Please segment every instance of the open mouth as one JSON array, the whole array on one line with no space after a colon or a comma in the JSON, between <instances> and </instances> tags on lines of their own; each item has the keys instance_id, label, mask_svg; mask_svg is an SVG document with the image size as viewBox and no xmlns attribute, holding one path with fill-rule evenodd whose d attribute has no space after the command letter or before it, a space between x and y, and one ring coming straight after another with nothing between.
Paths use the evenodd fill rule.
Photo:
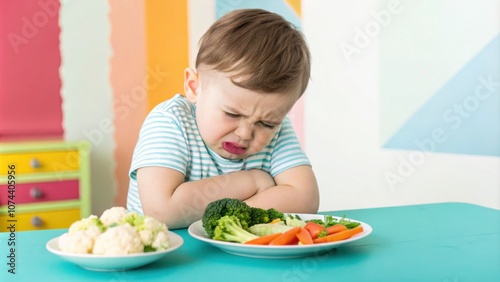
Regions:
<instances>
[{"instance_id":1,"label":"open mouth","mask_svg":"<svg viewBox=\"0 0 500 282\"><path fill-rule=\"evenodd\" d=\"M223 149L229 153L236 155L240 155L244 154L245 150L245 148L239 146L235 143L227 142L223 142L222 145Z\"/></svg>"}]
</instances>

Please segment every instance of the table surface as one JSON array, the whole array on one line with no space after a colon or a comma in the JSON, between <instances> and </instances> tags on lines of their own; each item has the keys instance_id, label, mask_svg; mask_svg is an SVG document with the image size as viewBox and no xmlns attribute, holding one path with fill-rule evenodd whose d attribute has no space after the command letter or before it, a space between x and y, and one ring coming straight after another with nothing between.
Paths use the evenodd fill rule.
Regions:
<instances>
[{"instance_id":1,"label":"table surface","mask_svg":"<svg viewBox=\"0 0 500 282\"><path fill-rule=\"evenodd\" d=\"M328 253L301 258L283 259L260 259L233 255L191 237L186 229L172 230L184 238L184 245L156 262L134 270L114 272L97 272L85 270L62 259L46 250L45 242L64 233L66 229L16 232L16 274L8 273L8 232L0 233L0 281L135 281L226 281L328 281L435 281L446 282L479 281L500 281L500 211L471 204L457 203L440 203L419 205L326 212L322 213L360 220L370 225L374 230L368 237L339 247Z\"/></svg>"}]
</instances>

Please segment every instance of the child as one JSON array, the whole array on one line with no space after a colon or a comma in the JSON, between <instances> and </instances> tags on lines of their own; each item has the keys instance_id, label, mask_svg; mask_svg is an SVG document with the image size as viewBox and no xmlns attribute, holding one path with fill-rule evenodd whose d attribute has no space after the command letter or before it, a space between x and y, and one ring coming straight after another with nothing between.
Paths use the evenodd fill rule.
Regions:
<instances>
[{"instance_id":1,"label":"child","mask_svg":"<svg viewBox=\"0 0 500 282\"><path fill-rule=\"evenodd\" d=\"M186 68L184 85L185 97L178 94L171 99L157 105L150 113L143 124L133 157L130 173L130 184L127 203L128 209L152 216L164 222L172 229L183 228L200 219L207 204L220 198L237 198L252 206L264 208L274 208L283 212L316 213L319 205L319 194L315 177L308 159L302 150L289 120L286 116L306 89L310 74L310 63L309 52L302 36L293 26L279 15L258 9L232 11L213 24L202 38L196 62L196 70Z\"/></svg>"}]
</instances>

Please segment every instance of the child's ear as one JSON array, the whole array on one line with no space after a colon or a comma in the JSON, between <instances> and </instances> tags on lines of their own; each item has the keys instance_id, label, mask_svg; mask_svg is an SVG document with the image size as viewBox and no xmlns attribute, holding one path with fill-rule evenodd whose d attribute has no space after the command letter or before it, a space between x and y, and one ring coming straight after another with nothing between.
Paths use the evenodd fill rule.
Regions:
<instances>
[{"instance_id":1,"label":"child's ear","mask_svg":"<svg viewBox=\"0 0 500 282\"><path fill-rule=\"evenodd\" d=\"M198 91L200 86L198 74L197 75L196 71L191 68L186 68L184 74L184 89L186 96L190 102L195 103L196 103Z\"/></svg>"}]
</instances>

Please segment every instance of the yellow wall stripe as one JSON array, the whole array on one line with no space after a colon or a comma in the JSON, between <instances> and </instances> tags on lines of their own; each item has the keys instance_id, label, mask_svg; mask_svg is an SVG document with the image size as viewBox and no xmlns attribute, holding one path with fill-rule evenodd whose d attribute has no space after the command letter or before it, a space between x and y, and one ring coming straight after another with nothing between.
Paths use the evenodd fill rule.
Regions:
<instances>
[{"instance_id":1,"label":"yellow wall stripe","mask_svg":"<svg viewBox=\"0 0 500 282\"><path fill-rule=\"evenodd\" d=\"M145 1L146 23L146 43L147 65L150 71L154 72L159 83L158 87L151 87L148 90L148 108L151 109L159 103L174 96L177 93L183 93L183 71L188 65L188 37L187 0L179 1Z\"/></svg>"}]
</instances>

